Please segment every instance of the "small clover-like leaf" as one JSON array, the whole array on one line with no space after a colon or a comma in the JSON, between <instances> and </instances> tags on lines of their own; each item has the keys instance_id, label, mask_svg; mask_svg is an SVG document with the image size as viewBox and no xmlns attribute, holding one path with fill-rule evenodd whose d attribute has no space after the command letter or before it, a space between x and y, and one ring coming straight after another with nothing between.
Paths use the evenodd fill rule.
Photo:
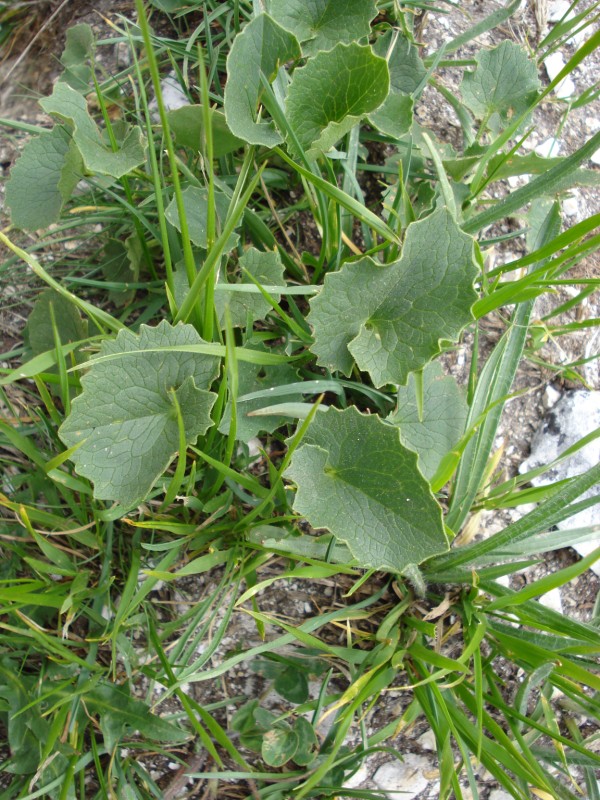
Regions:
<instances>
[{"instance_id":1,"label":"small clover-like leaf","mask_svg":"<svg viewBox=\"0 0 600 800\"><path fill-rule=\"evenodd\" d=\"M145 159L145 148L140 127L133 127L127 134L119 150L115 152L103 142L99 129L88 112L85 98L65 82L58 82L54 87L52 95L41 100L40 104L47 113L73 125L73 139L80 152L87 170L93 173L119 178L141 164Z\"/></svg>"},{"instance_id":2,"label":"small clover-like leaf","mask_svg":"<svg viewBox=\"0 0 600 800\"><path fill-rule=\"evenodd\" d=\"M59 429L59 436L68 447L79 446L71 457L79 474L94 482L94 495L99 499L113 500L129 507L142 502L179 450L179 429L177 408L181 410L187 443L193 442L213 424L209 414L217 396L206 390L216 375L219 359L213 356L177 350L179 346L203 344L193 326L180 324L174 327L163 321L156 327L141 326L139 336L123 329L114 340L104 342L88 373L82 379L83 393L73 401L71 414Z\"/></svg>"},{"instance_id":3,"label":"small clover-like leaf","mask_svg":"<svg viewBox=\"0 0 600 800\"><path fill-rule=\"evenodd\" d=\"M327 151L365 116L379 107L386 99L389 89L389 71L385 59L375 55L370 47L353 43L349 45L339 44L330 51L318 53L303 67L296 70L289 88L286 104L288 121L300 144L310 157Z\"/></svg>"},{"instance_id":4,"label":"small clover-like leaf","mask_svg":"<svg viewBox=\"0 0 600 800\"><path fill-rule=\"evenodd\" d=\"M256 320L261 319L271 310L271 306L265 298L259 292L253 293L244 293L220 289L215 296L215 308L219 318L223 323L225 312L225 305L229 306L231 324L235 327L243 327ZM240 267L247 271L261 286L286 286L283 278L284 268L278 252L266 252L250 247L239 260ZM255 286L243 270L240 282ZM281 296L279 292L269 292L278 303ZM227 281L222 280L220 285L224 285Z\"/></svg>"},{"instance_id":5,"label":"small clover-like leaf","mask_svg":"<svg viewBox=\"0 0 600 800\"><path fill-rule=\"evenodd\" d=\"M400 437L403 444L418 454L419 467L427 479L431 479L435 473L441 460L459 440L463 434L468 408L464 397L453 376L445 376L438 360L427 365L423 371L423 400L422 415L419 414L414 376L409 376L407 387L399 387L397 408L388 420L400 428Z\"/></svg>"},{"instance_id":6,"label":"small clover-like leaf","mask_svg":"<svg viewBox=\"0 0 600 800\"><path fill-rule=\"evenodd\" d=\"M83 165L79 151L75 146L68 131L63 126L57 126L51 131L32 138L24 147L20 157L12 168L10 178L6 185L6 205L10 209L11 221L18 228L33 231L46 228L58 220L64 204L69 198L82 175Z\"/></svg>"},{"instance_id":7,"label":"small clover-like leaf","mask_svg":"<svg viewBox=\"0 0 600 800\"><path fill-rule=\"evenodd\" d=\"M331 49L337 44L355 42L369 34L371 20L377 15L377 8L373 0L305 0L270 0L269 12L280 25L292 32L303 45L303 52L307 55L313 55L318 52Z\"/></svg>"},{"instance_id":8,"label":"small clover-like leaf","mask_svg":"<svg viewBox=\"0 0 600 800\"><path fill-rule=\"evenodd\" d=\"M296 731L291 728L285 723L281 723L267 731L264 735L261 751L263 759L268 765L276 768L281 767L293 758L299 746L299 737Z\"/></svg>"},{"instance_id":9,"label":"small clover-like leaf","mask_svg":"<svg viewBox=\"0 0 600 800\"><path fill-rule=\"evenodd\" d=\"M327 529L347 545L361 566L401 572L410 564L416 564L448 548L442 522L441 510L417 466L417 455L402 445L398 429L381 421L377 416L360 414L353 406L342 411L332 408L315 416L299 448L295 451L286 475L298 486L293 508L307 519L313 527Z\"/></svg>"},{"instance_id":10,"label":"small clover-like leaf","mask_svg":"<svg viewBox=\"0 0 600 800\"><path fill-rule=\"evenodd\" d=\"M308 318L314 329L315 339L312 349L318 356L318 364L348 375L354 363L369 374L378 388L386 383L405 384L410 372L420 369L440 352L440 340L453 340L472 319L471 308L477 296L472 284L478 272L473 253L474 240L462 231L447 210L439 209L428 217L409 226L400 260L384 267L367 258L345 265L340 272L330 273L325 279L321 293L311 300L311 311Z\"/></svg>"},{"instance_id":11,"label":"small clover-like leaf","mask_svg":"<svg viewBox=\"0 0 600 800\"><path fill-rule=\"evenodd\" d=\"M505 41L493 49L480 51L476 56L477 68L473 71L467 71L463 78L460 89L465 104L478 119L485 120L492 129L496 129L513 117L519 116L526 111L533 101L540 87L536 64L518 44L509 41Z\"/></svg>"},{"instance_id":12,"label":"small clover-like leaf","mask_svg":"<svg viewBox=\"0 0 600 800\"><path fill-rule=\"evenodd\" d=\"M227 59L227 70L228 78L224 95L224 107L227 124L234 135L251 144L272 147L282 142L282 137L275 129L271 121L257 121L258 108L262 87L262 75L268 80L272 80L280 66L289 60L299 58L301 54L298 42L292 34L283 28L268 15L263 13L254 18L235 39Z\"/></svg>"}]
</instances>

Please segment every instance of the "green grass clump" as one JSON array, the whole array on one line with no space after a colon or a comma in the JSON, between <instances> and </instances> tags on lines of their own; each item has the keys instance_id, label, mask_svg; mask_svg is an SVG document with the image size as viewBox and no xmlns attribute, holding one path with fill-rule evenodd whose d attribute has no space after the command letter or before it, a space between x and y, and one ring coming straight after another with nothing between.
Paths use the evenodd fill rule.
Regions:
<instances>
[{"instance_id":1,"label":"green grass clump","mask_svg":"<svg viewBox=\"0 0 600 800\"><path fill-rule=\"evenodd\" d=\"M600 468L542 488L526 489L534 474L505 479L494 442L522 360L539 359L541 338L584 329L588 320L541 330L533 312L536 298L570 284L583 287L568 312L592 292L598 279L578 277L576 267L599 247L597 215L564 229L560 201L572 186L597 186L598 174L584 165L600 144L598 133L570 156L545 159L522 150L541 102L599 47L592 8L561 22L533 49L508 41L474 51L476 37L505 24L519 4L507 5L424 57L416 4L355 0L340 20L334 0L316 2L315 20L289 0L215 2L136 1L137 23L120 18L109 39L97 41L86 24L68 31L60 81L41 103L56 125L32 132L5 188L11 223L0 234L8 254L0 273L6 286L25 263L36 293L21 346L2 356L10 365L0 370L0 511L0 712L6 756L0 770L0 799L172 798L189 776L208 797L378 797L378 793L342 787L370 754L402 754L400 734L424 724L435 733L442 798L480 797L483 768L514 798L597 798L598 613L585 622L566 618L535 599L583 574L598 558L598 551L515 592L499 580L539 562L540 555L591 538L592 530L552 531L553 526L596 503L585 494L600 480ZM460 120L462 143L452 146L417 122L413 107L433 86ZM579 29L591 33L550 86L541 87L539 61ZM535 502L536 508L483 541L476 537L481 513ZM125 41L132 65L115 76L101 72L96 52ZM444 372L443 362L461 342L470 342L471 363L466 387ZM519 255L507 264L490 266L489 253L508 240ZM587 90L561 106L563 120L596 97ZM478 355L492 317L501 334ZM455 92L442 83L441 68L462 76ZM531 177L508 193L505 180L517 174ZM177 89L179 109L171 107L164 78ZM556 370L583 381L573 363ZM377 709L393 706L379 727Z\"/></svg>"}]
</instances>

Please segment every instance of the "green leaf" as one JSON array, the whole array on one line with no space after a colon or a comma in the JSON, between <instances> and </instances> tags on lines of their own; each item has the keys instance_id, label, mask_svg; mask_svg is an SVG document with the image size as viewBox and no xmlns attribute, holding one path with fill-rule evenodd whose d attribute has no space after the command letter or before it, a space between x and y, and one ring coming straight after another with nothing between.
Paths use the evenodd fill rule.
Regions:
<instances>
[{"instance_id":1,"label":"green leaf","mask_svg":"<svg viewBox=\"0 0 600 800\"><path fill-rule=\"evenodd\" d=\"M441 511L417 466L417 456L401 444L398 429L383 422L376 415L361 415L354 406L342 411L332 408L314 418L300 446L294 454L286 476L298 486L294 507L315 528L325 528L346 543L361 566L401 572L410 564L417 564L432 555L446 551L448 547L443 527Z\"/></svg>"},{"instance_id":2,"label":"green leaf","mask_svg":"<svg viewBox=\"0 0 600 800\"><path fill-rule=\"evenodd\" d=\"M136 234L132 234L122 241L115 239L110 239L104 249L104 260L102 264L102 273L108 282L123 283L138 282L142 258L142 250L139 238ZM118 306L124 306L131 302L135 294L135 289L114 289L109 291L108 295L111 302Z\"/></svg>"},{"instance_id":3,"label":"green leaf","mask_svg":"<svg viewBox=\"0 0 600 800\"><path fill-rule=\"evenodd\" d=\"M87 170L96 174L108 175L114 178L120 178L145 161L145 146L140 128L136 126L130 130L118 151L114 152L104 144L99 130L94 121L88 113L85 98L67 84L59 82L55 85L52 96L40 100L40 104L47 113L73 125L73 139L80 152Z\"/></svg>"},{"instance_id":4,"label":"green leaf","mask_svg":"<svg viewBox=\"0 0 600 800\"><path fill-rule=\"evenodd\" d=\"M224 107L227 124L234 135L251 144L271 147L284 141L271 122L265 121L257 121L257 112L262 88L261 75L272 81L282 63L301 57L300 47L295 37L279 25L268 14L260 14L246 26L235 39L227 59L227 70L228 78L224 95Z\"/></svg>"},{"instance_id":5,"label":"green leaf","mask_svg":"<svg viewBox=\"0 0 600 800\"><path fill-rule=\"evenodd\" d=\"M518 117L524 113L534 100L540 86L535 62L528 57L524 49L518 44L509 41L505 41L493 49L480 51L475 58L478 67L473 71L467 71L463 78L460 89L465 104L478 119L486 120L490 128L496 130L509 122L511 118Z\"/></svg>"},{"instance_id":6,"label":"green leaf","mask_svg":"<svg viewBox=\"0 0 600 800\"><path fill-rule=\"evenodd\" d=\"M311 309L308 320L314 328L315 342L312 349L318 356L318 364L349 375L355 361L360 369L368 372L377 388L387 383L405 384L410 372L420 369L440 351L440 340L455 339L472 318L471 308L476 298L473 282L478 272L473 253L473 239L462 232L447 210L439 209L430 216L409 226L400 260L390 265L382 266L367 258L344 266L341 271L327 274L321 293L310 301Z\"/></svg>"},{"instance_id":7,"label":"green leaf","mask_svg":"<svg viewBox=\"0 0 600 800\"><path fill-rule=\"evenodd\" d=\"M249 293L217 291L215 295L215 307L219 319L223 324L225 312L225 305L229 306L231 322L234 327L245 327L256 320L263 319L271 309L271 304L259 293ZM245 269L261 286L281 286L285 289L284 268L278 252L265 252L250 247L239 260L240 267ZM240 283L253 284L247 275L242 271ZM278 303L281 297L280 293L269 293ZM227 283L223 277L220 282Z\"/></svg>"},{"instance_id":8,"label":"green leaf","mask_svg":"<svg viewBox=\"0 0 600 800\"><path fill-rule=\"evenodd\" d=\"M117 337L102 344L98 357L119 354L120 357L93 363L88 373L82 377L83 393L73 401L71 414L59 430L59 435L67 447L80 446L71 457L79 474L93 481L95 498L117 501L129 508L145 498L179 450L178 406L181 410L187 444L191 443L211 426L210 411L217 396L206 390L216 375L219 363L218 357L184 352L170 352L167 348L156 352L139 352L145 350L203 343L192 325L180 324L174 327L163 321L156 327L141 326L139 336L123 329Z\"/></svg>"},{"instance_id":9,"label":"green leaf","mask_svg":"<svg viewBox=\"0 0 600 800\"><path fill-rule=\"evenodd\" d=\"M261 390L268 391L271 387L282 386L297 381L297 372L287 364L264 367L254 364L239 361L238 366L238 392L240 396ZM272 432L283 425L291 422L287 417L275 414L256 416L247 416L250 412L271 405L273 400L267 396L246 401L238 400L236 404L237 416L236 438L240 441L248 442L261 432ZM228 402L218 430L228 435L231 421L231 402ZM298 401L303 397L297 390L283 396L284 401Z\"/></svg>"},{"instance_id":10,"label":"green leaf","mask_svg":"<svg viewBox=\"0 0 600 800\"><path fill-rule=\"evenodd\" d=\"M313 728L306 718L302 717L298 717L294 724L294 729L298 736L299 741L298 748L293 758L294 762L300 766L307 766L314 760L318 745L318 741Z\"/></svg>"},{"instance_id":11,"label":"green leaf","mask_svg":"<svg viewBox=\"0 0 600 800\"><path fill-rule=\"evenodd\" d=\"M468 410L466 401L454 378L450 376L444 376L441 366L437 360L427 365L423 371L423 412L420 419L419 415L414 376L409 376L407 387L399 387L397 408L387 420L399 427L401 440L404 445L417 453L419 467L424 476L429 480L434 476L441 460L459 440L463 434Z\"/></svg>"},{"instance_id":12,"label":"green leaf","mask_svg":"<svg viewBox=\"0 0 600 800\"><path fill-rule=\"evenodd\" d=\"M373 49L377 56L386 58L390 75L390 93L381 107L369 115L369 121L383 133L398 138L408 131L412 122L413 101L409 96L419 87L428 72L418 54L417 48L404 36L398 31L390 30L375 42Z\"/></svg>"},{"instance_id":13,"label":"green leaf","mask_svg":"<svg viewBox=\"0 0 600 800\"><path fill-rule=\"evenodd\" d=\"M187 147L196 152L203 151L205 141L203 109L201 105L188 105L168 112L167 116L171 131L174 135L178 146ZM213 139L213 157L218 158L236 150L243 146L244 141L232 134L226 122L223 112L211 108Z\"/></svg>"},{"instance_id":14,"label":"green leaf","mask_svg":"<svg viewBox=\"0 0 600 800\"><path fill-rule=\"evenodd\" d=\"M386 99L389 89L389 72L385 59L376 56L370 47L353 43L349 45L339 44L332 50L319 53L303 67L296 70L289 88L286 104L287 118L300 144L308 156L315 156L328 150L366 115L376 110Z\"/></svg>"},{"instance_id":15,"label":"green leaf","mask_svg":"<svg viewBox=\"0 0 600 800\"><path fill-rule=\"evenodd\" d=\"M38 355L54 348L55 343L50 306L52 306L57 330L62 344L79 341L85 338L88 334L88 327L87 322L83 320L74 304L69 301L53 289L47 289L39 295L29 316L26 328L27 337L32 353Z\"/></svg>"},{"instance_id":16,"label":"green leaf","mask_svg":"<svg viewBox=\"0 0 600 800\"><path fill-rule=\"evenodd\" d=\"M87 23L80 23L69 28L66 33L66 43L60 60L65 70L58 80L66 83L78 92L87 92L92 75L92 68L86 63L93 53L94 39L92 28Z\"/></svg>"},{"instance_id":17,"label":"green leaf","mask_svg":"<svg viewBox=\"0 0 600 800\"><path fill-rule=\"evenodd\" d=\"M299 670L297 666L291 665L283 667L277 676L274 682L274 690L289 702L299 704L307 701L309 697L309 691L308 680L305 674Z\"/></svg>"},{"instance_id":18,"label":"green leaf","mask_svg":"<svg viewBox=\"0 0 600 800\"><path fill-rule=\"evenodd\" d=\"M280 726L274 727L265 733L261 750L262 757L269 766L276 767L281 767L294 757L299 745L299 739L298 734L285 723L281 723Z\"/></svg>"},{"instance_id":19,"label":"green leaf","mask_svg":"<svg viewBox=\"0 0 600 800\"><path fill-rule=\"evenodd\" d=\"M125 689L116 685L105 684L96 687L85 694L86 711L98 715L106 749L110 754L125 736L138 732L145 738L160 742L183 742L190 736L187 732L152 713L146 703L134 697Z\"/></svg>"},{"instance_id":20,"label":"green leaf","mask_svg":"<svg viewBox=\"0 0 600 800\"><path fill-rule=\"evenodd\" d=\"M377 9L374 0L346 0L342 3L337 0L271 0L269 7L270 14L281 26L292 32L303 45L304 55L313 55L320 51L330 50L338 43L351 43L369 35L370 23L377 13Z\"/></svg>"},{"instance_id":21,"label":"green leaf","mask_svg":"<svg viewBox=\"0 0 600 800\"><path fill-rule=\"evenodd\" d=\"M6 204L10 211L12 224L18 228L33 231L45 228L59 220L64 203L69 199L82 174L83 164L79 152L73 143L71 137L64 127L58 126L51 131L33 138L25 145L21 155L12 169L10 178L6 185Z\"/></svg>"},{"instance_id":22,"label":"green leaf","mask_svg":"<svg viewBox=\"0 0 600 800\"><path fill-rule=\"evenodd\" d=\"M190 239L196 245L203 248L207 246L208 189L194 186L188 186L182 191L182 196ZM227 216L229 205L229 199L223 192L215 191L215 209L218 222L222 225ZM181 225L176 200L175 196L164 211L167 219L177 230L181 231ZM224 251L229 251L235 247L239 237L234 233L228 238Z\"/></svg>"}]
</instances>

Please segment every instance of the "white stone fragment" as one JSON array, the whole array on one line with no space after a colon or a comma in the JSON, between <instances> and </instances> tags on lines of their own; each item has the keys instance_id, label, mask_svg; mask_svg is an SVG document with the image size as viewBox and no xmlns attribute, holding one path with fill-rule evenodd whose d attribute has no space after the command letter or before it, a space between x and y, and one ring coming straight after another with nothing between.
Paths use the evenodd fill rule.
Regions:
<instances>
[{"instance_id":1,"label":"white stone fragment","mask_svg":"<svg viewBox=\"0 0 600 800\"><path fill-rule=\"evenodd\" d=\"M496 789L491 792L489 796L489 800L513 800L512 795L510 795L502 789Z\"/></svg>"},{"instance_id":2,"label":"white stone fragment","mask_svg":"<svg viewBox=\"0 0 600 800\"><path fill-rule=\"evenodd\" d=\"M417 743L424 749L430 751L436 751L436 738L434 733L432 730L428 730L417 739Z\"/></svg>"},{"instance_id":3,"label":"white stone fragment","mask_svg":"<svg viewBox=\"0 0 600 800\"><path fill-rule=\"evenodd\" d=\"M174 72L172 72L161 81L161 93L166 112L178 109L191 103L183 90ZM158 103L156 97L153 97L148 105L154 119L157 115Z\"/></svg>"},{"instance_id":4,"label":"white stone fragment","mask_svg":"<svg viewBox=\"0 0 600 800\"><path fill-rule=\"evenodd\" d=\"M399 796L404 800L412 800L427 787L428 781L422 771L431 769L432 765L428 759L413 753L408 753L403 756L403 761L395 760L384 764L378 769L373 778L378 787L386 793L390 800L396 800Z\"/></svg>"},{"instance_id":5,"label":"white stone fragment","mask_svg":"<svg viewBox=\"0 0 600 800\"><path fill-rule=\"evenodd\" d=\"M561 144L555 137L551 137L538 145L535 149L536 154L542 157L548 158L558 156Z\"/></svg>"},{"instance_id":6,"label":"white stone fragment","mask_svg":"<svg viewBox=\"0 0 600 800\"><path fill-rule=\"evenodd\" d=\"M548 13L548 22L560 22L564 18L568 20L573 18L574 13L569 11L571 3L566 0L555 0L549 4Z\"/></svg>"},{"instance_id":7,"label":"white stone fragment","mask_svg":"<svg viewBox=\"0 0 600 800\"><path fill-rule=\"evenodd\" d=\"M542 605L551 610L562 613L563 609L562 605L562 601L559 588L557 587L539 597L539 601Z\"/></svg>"},{"instance_id":8,"label":"white stone fragment","mask_svg":"<svg viewBox=\"0 0 600 800\"><path fill-rule=\"evenodd\" d=\"M600 391L568 391L548 413L532 439L530 457L520 465L519 470L522 473L550 463L556 459L558 455L600 426ZM542 486L581 474L600 463L600 439L594 439L570 457L531 481L534 486ZM600 525L600 503L558 523L558 528L564 530ZM593 539L574 545L574 549L582 556L587 555L600 545L600 534ZM577 499L583 500L596 494L597 489L592 488ZM591 568L600 576L600 561Z\"/></svg>"},{"instance_id":9,"label":"white stone fragment","mask_svg":"<svg viewBox=\"0 0 600 800\"><path fill-rule=\"evenodd\" d=\"M548 56L544 61L547 73L552 82L565 66L565 62L562 53L556 52ZM567 76L555 87L554 92L558 98L565 99L572 96L575 91L575 86L571 78Z\"/></svg>"},{"instance_id":10,"label":"white stone fragment","mask_svg":"<svg viewBox=\"0 0 600 800\"><path fill-rule=\"evenodd\" d=\"M543 394L542 399L543 406L548 410L554 406L558 402L561 397L561 393L557 390L550 384L548 384Z\"/></svg>"},{"instance_id":11,"label":"white stone fragment","mask_svg":"<svg viewBox=\"0 0 600 800\"><path fill-rule=\"evenodd\" d=\"M595 151L590 160L596 165L600 165L600 149L599 149Z\"/></svg>"},{"instance_id":12,"label":"white stone fragment","mask_svg":"<svg viewBox=\"0 0 600 800\"><path fill-rule=\"evenodd\" d=\"M344 788L350 789L359 788L365 784L369 777L367 765L363 763L355 773L344 782Z\"/></svg>"},{"instance_id":13,"label":"white stone fragment","mask_svg":"<svg viewBox=\"0 0 600 800\"><path fill-rule=\"evenodd\" d=\"M579 209L578 199L573 195L568 197L563 201L562 205L562 209L563 213L567 216L577 216Z\"/></svg>"}]
</instances>

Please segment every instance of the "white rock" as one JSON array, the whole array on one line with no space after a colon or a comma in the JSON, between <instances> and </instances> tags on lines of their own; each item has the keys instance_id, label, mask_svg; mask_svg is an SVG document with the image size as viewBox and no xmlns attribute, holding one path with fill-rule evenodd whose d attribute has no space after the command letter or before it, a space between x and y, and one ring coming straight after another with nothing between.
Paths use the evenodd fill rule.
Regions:
<instances>
[{"instance_id":1,"label":"white rock","mask_svg":"<svg viewBox=\"0 0 600 800\"><path fill-rule=\"evenodd\" d=\"M428 730L417 739L417 743L424 749L430 751L436 751L436 740L435 735L432 730Z\"/></svg>"},{"instance_id":2,"label":"white rock","mask_svg":"<svg viewBox=\"0 0 600 800\"><path fill-rule=\"evenodd\" d=\"M571 4L568 0L556 0L550 3L548 10L548 22L559 22L564 19L568 20L572 19L575 15L573 11L569 11Z\"/></svg>"},{"instance_id":3,"label":"white rock","mask_svg":"<svg viewBox=\"0 0 600 800\"><path fill-rule=\"evenodd\" d=\"M545 158L558 156L561 144L555 137L551 137L535 147L535 152L540 156Z\"/></svg>"},{"instance_id":4,"label":"white rock","mask_svg":"<svg viewBox=\"0 0 600 800\"><path fill-rule=\"evenodd\" d=\"M519 470L522 473L550 463L561 453L600 426L600 391L578 391L568 391L546 416L532 439L530 457L520 465ZM597 465L600 461L600 438L589 443L563 462L532 480L533 486L542 486L580 474ZM564 530L600 525L600 505L595 505L559 523L558 528ZM600 545L600 535L594 539L573 546L581 556L587 555ZM577 499L583 500L596 494L596 490L592 488ZM600 561L591 568L600 576Z\"/></svg>"},{"instance_id":5,"label":"white rock","mask_svg":"<svg viewBox=\"0 0 600 800\"><path fill-rule=\"evenodd\" d=\"M552 82L557 75L558 75L565 66L565 62L562 53L556 52L544 59L544 63L548 76ZM554 92L558 98L563 99L570 97L575 93L575 86L571 78L567 76L555 87Z\"/></svg>"},{"instance_id":6,"label":"white rock","mask_svg":"<svg viewBox=\"0 0 600 800\"><path fill-rule=\"evenodd\" d=\"M542 605L551 610L562 613L563 609L562 605L562 601L559 588L554 588L545 594L539 597L539 601Z\"/></svg>"},{"instance_id":7,"label":"white rock","mask_svg":"<svg viewBox=\"0 0 600 800\"><path fill-rule=\"evenodd\" d=\"M423 774L423 770L430 769L432 765L428 759L412 753L408 753L403 756L403 761L395 760L384 764L378 769L373 778L378 787L386 793L390 800L396 800L400 797L404 800L412 800L427 787L428 781Z\"/></svg>"},{"instance_id":8,"label":"white rock","mask_svg":"<svg viewBox=\"0 0 600 800\"><path fill-rule=\"evenodd\" d=\"M592 164L593 163L597 165L600 165L600 149L598 149L591 157Z\"/></svg>"},{"instance_id":9,"label":"white rock","mask_svg":"<svg viewBox=\"0 0 600 800\"><path fill-rule=\"evenodd\" d=\"M548 384L543 394L542 398L542 402L545 408L548 410L554 406L558 402L561 397L561 393L557 390L550 384Z\"/></svg>"},{"instance_id":10,"label":"white rock","mask_svg":"<svg viewBox=\"0 0 600 800\"><path fill-rule=\"evenodd\" d=\"M578 199L574 196L569 196L563 201L562 205L562 209L563 213L567 216L577 216L579 209Z\"/></svg>"},{"instance_id":11,"label":"white rock","mask_svg":"<svg viewBox=\"0 0 600 800\"><path fill-rule=\"evenodd\" d=\"M489 800L513 800L512 795L510 795L502 789L496 789L491 792L489 796Z\"/></svg>"},{"instance_id":12,"label":"white rock","mask_svg":"<svg viewBox=\"0 0 600 800\"><path fill-rule=\"evenodd\" d=\"M178 109L189 104L190 102L177 79L176 75L172 72L161 81L161 93L165 110L170 111ZM157 114L158 105L156 97L153 97L148 106L150 111L154 112L151 117L155 118Z\"/></svg>"},{"instance_id":13,"label":"white rock","mask_svg":"<svg viewBox=\"0 0 600 800\"><path fill-rule=\"evenodd\" d=\"M352 789L361 787L369 778L369 773L366 765L363 763L359 768L354 775L353 775L344 782L344 788Z\"/></svg>"}]
</instances>

